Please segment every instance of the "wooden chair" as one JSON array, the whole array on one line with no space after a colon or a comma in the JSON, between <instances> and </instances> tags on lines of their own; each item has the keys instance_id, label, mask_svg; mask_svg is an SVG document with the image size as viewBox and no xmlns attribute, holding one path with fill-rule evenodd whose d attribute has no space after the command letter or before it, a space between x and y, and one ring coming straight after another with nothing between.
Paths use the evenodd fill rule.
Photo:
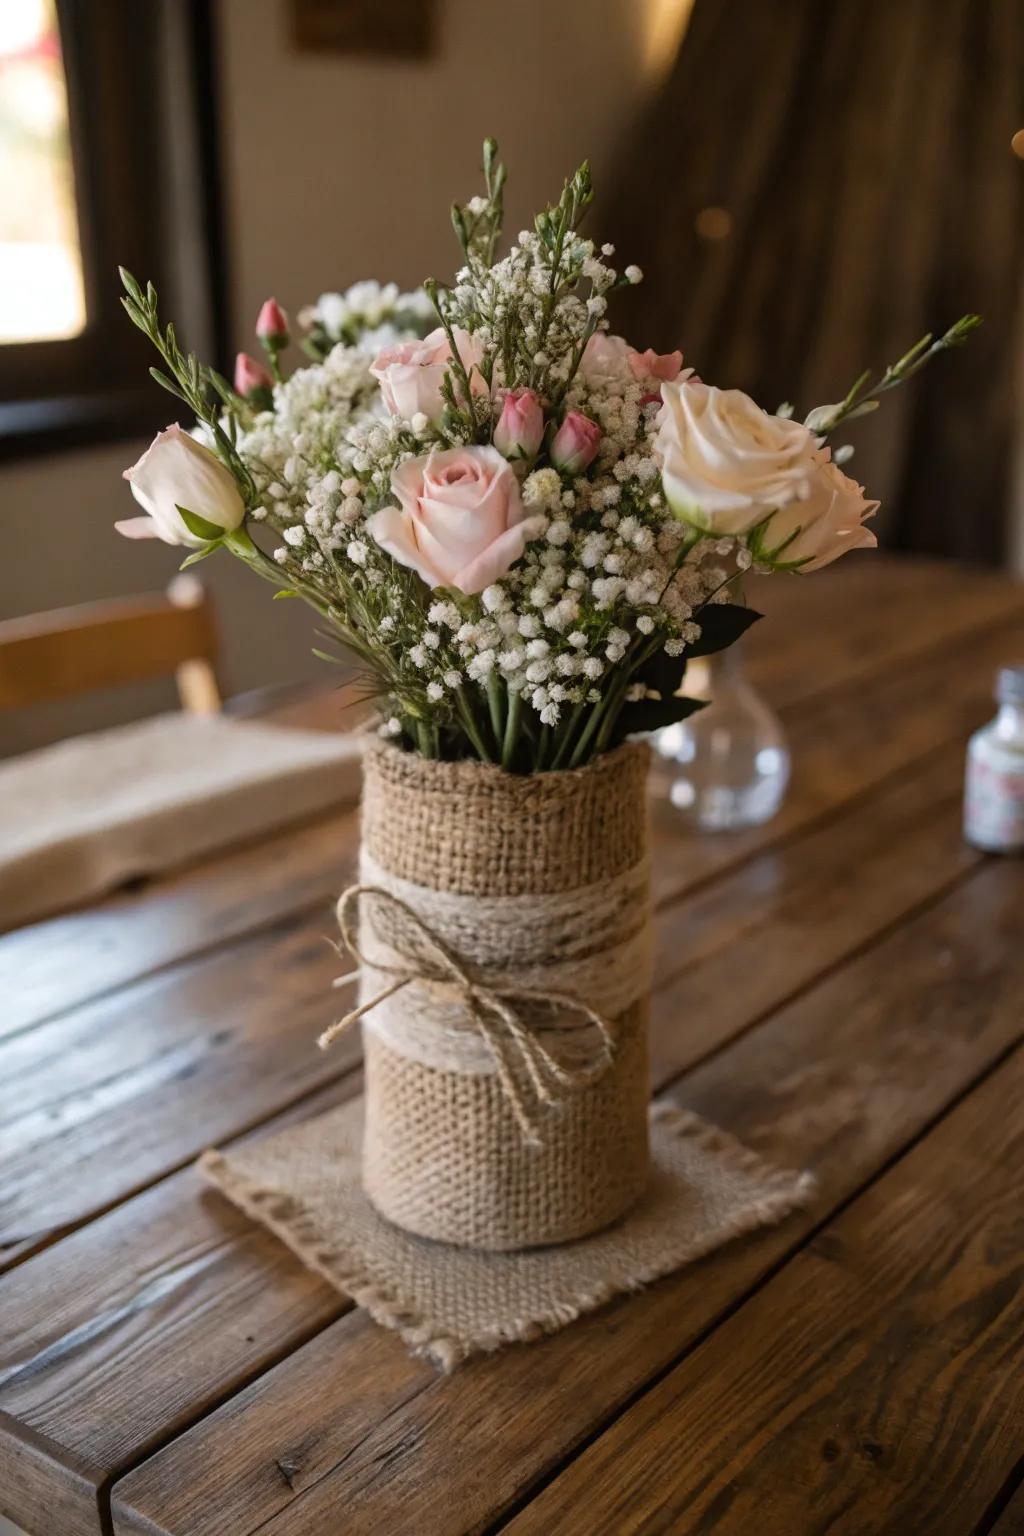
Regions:
<instances>
[{"instance_id":1,"label":"wooden chair","mask_svg":"<svg viewBox=\"0 0 1024 1536\"><path fill-rule=\"evenodd\" d=\"M180 575L171 582L166 594L98 602L0 622L0 710L16 709L67 696L174 673L183 709L195 713L217 713L222 705L215 672L217 641L212 606L203 585L191 575Z\"/></svg>"}]
</instances>

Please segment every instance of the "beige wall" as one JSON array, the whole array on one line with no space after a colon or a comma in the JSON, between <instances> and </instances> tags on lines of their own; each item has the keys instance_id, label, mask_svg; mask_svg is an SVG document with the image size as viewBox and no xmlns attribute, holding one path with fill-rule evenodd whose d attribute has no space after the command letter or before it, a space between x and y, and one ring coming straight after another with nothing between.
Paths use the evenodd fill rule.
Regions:
<instances>
[{"instance_id":1,"label":"beige wall","mask_svg":"<svg viewBox=\"0 0 1024 1536\"><path fill-rule=\"evenodd\" d=\"M252 347L251 327L259 302L271 292L293 311L320 292L370 275L407 284L451 273L457 253L446 210L452 199L476 190L481 140L494 132L510 165L509 229L514 233L533 209L558 191L563 176L588 154L600 179L656 70L670 56L687 0L518 0L513 7L494 0L440 0L437 55L421 62L368 60L334 54L297 54L288 40L286 0L219 0L222 50L223 150L235 344ZM127 543L113 534L110 522L130 509L119 475L143 445L133 442L0 468L0 507L6 556L0 564L0 614L9 615L162 585L177 566L174 550ZM225 681L233 692L314 672L310 624L298 604L269 607L266 589L224 555L202 566L219 599L225 643ZM3 725L7 751L71 730L111 721L160 703L167 694L144 690L123 698L46 712L38 721Z\"/></svg>"}]
</instances>

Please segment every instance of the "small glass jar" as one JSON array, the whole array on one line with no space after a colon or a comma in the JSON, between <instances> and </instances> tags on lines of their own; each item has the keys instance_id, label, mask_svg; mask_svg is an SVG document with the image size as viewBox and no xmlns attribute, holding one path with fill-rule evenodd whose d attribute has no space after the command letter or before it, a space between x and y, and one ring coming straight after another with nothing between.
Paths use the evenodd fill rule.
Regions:
<instances>
[{"instance_id":1,"label":"small glass jar","mask_svg":"<svg viewBox=\"0 0 1024 1536\"><path fill-rule=\"evenodd\" d=\"M658 732L651 740L656 752L652 787L655 793L664 794L684 819L703 831L732 831L766 823L779 811L790 773L790 757L781 723L746 677L741 643L712 656L689 663L684 689L689 696L711 699L706 708Z\"/></svg>"},{"instance_id":2,"label":"small glass jar","mask_svg":"<svg viewBox=\"0 0 1024 1536\"><path fill-rule=\"evenodd\" d=\"M964 836L969 843L984 851L996 853L1024 853L1024 664L1004 667L997 675L995 696L1000 708L994 719L973 734L968 745L964 813Z\"/></svg>"}]
</instances>

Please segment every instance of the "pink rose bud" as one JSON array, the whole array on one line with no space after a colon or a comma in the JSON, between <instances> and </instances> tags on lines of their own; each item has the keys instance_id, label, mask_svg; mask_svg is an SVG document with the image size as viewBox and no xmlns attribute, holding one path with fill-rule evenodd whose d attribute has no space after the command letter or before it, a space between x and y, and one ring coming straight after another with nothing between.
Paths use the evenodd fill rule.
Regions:
<instances>
[{"instance_id":1,"label":"pink rose bud","mask_svg":"<svg viewBox=\"0 0 1024 1536\"><path fill-rule=\"evenodd\" d=\"M274 298L268 298L261 307L256 324L256 335L265 344L282 346L289 340L289 324L287 315Z\"/></svg>"},{"instance_id":2,"label":"pink rose bud","mask_svg":"<svg viewBox=\"0 0 1024 1536\"><path fill-rule=\"evenodd\" d=\"M507 458L531 458L535 456L543 439L544 427L543 411L539 399L533 390L526 389L510 391L505 396L501 415L493 433L493 445Z\"/></svg>"},{"instance_id":3,"label":"pink rose bud","mask_svg":"<svg viewBox=\"0 0 1024 1536\"><path fill-rule=\"evenodd\" d=\"M586 469L596 455L602 436L601 427L580 412L570 411L559 428L551 445L550 456L555 467L568 474L577 475Z\"/></svg>"},{"instance_id":4,"label":"pink rose bud","mask_svg":"<svg viewBox=\"0 0 1024 1536\"><path fill-rule=\"evenodd\" d=\"M668 354L658 354L649 348L642 352L629 348L629 366L635 378L641 382L654 378L671 383L678 378L682 368L683 354L678 350Z\"/></svg>"},{"instance_id":5,"label":"pink rose bud","mask_svg":"<svg viewBox=\"0 0 1024 1536\"><path fill-rule=\"evenodd\" d=\"M273 380L268 370L244 351L237 354L234 372L234 389L237 394L247 399L255 394L269 392L273 386Z\"/></svg>"}]
</instances>

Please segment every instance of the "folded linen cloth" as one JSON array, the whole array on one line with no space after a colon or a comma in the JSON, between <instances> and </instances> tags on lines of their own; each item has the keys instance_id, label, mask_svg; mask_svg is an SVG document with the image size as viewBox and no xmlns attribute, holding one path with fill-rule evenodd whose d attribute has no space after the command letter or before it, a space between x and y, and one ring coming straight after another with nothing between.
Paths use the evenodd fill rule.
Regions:
<instances>
[{"instance_id":1,"label":"folded linen cloth","mask_svg":"<svg viewBox=\"0 0 1024 1536\"><path fill-rule=\"evenodd\" d=\"M359 796L361 736L297 730L256 722L177 713L71 740L0 763L0 929L23 923L99 895L132 878L157 874L238 842L263 834Z\"/></svg>"}]
</instances>

